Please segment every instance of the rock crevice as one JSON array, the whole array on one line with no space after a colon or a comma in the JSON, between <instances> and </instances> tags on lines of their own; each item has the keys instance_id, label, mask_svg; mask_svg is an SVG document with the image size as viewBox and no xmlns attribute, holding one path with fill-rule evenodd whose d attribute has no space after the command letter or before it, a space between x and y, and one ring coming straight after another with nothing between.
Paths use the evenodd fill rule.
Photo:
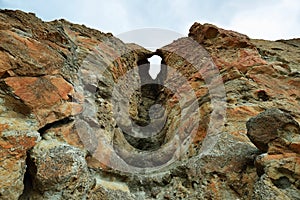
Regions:
<instances>
[{"instance_id":1,"label":"rock crevice","mask_svg":"<svg viewBox=\"0 0 300 200\"><path fill-rule=\"evenodd\" d=\"M208 24L195 23L190 29L188 37L181 38L153 52L135 44L126 44L109 33L105 33L62 20L44 22L31 13L19 11L0 10L0 199L192 199L297 199L299 195L299 151L300 93L299 62L300 48L299 39L273 41L253 40L245 35ZM155 54L162 58L161 71L154 81L149 74L149 58Z\"/></svg>"}]
</instances>

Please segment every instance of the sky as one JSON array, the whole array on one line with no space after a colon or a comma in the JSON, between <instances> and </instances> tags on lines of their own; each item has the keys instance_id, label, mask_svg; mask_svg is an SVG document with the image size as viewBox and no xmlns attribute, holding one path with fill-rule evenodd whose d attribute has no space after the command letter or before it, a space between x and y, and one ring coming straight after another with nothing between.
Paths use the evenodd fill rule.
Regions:
<instances>
[{"instance_id":1,"label":"sky","mask_svg":"<svg viewBox=\"0 0 300 200\"><path fill-rule=\"evenodd\" d=\"M117 35L137 29L148 28L157 28L166 29L186 36L190 27L194 22L205 23L211 23L223 28L233 30L247 35L252 38L273 40L280 39L300 38L300 0L192 0L84 0L0 0L0 9L18 9L29 12L33 12L39 17L46 21L63 18L74 23L84 24L90 27L95 28L104 32L110 32Z\"/></svg>"}]
</instances>

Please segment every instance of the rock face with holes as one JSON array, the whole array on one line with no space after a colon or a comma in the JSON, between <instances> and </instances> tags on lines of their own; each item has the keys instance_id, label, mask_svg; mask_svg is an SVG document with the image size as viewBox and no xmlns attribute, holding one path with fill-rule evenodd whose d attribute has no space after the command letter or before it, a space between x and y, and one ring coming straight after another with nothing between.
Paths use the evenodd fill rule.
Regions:
<instances>
[{"instance_id":1,"label":"rock face with holes","mask_svg":"<svg viewBox=\"0 0 300 200\"><path fill-rule=\"evenodd\" d=\"M190 29L189 36L177 40L152 52L135 44L126 44L109 33L105 33L62 20L43 22L33 14L20 11L1 10L0 17L0 199L266 199L270 198L299 199L299 178L300 64L300 39L273 41L253 40L244 35L208 24L195 23ZM148 74L149 65L147 58L158 54L162 59L161 72L154 81Z\"/></svg>"},{"instance_id":2,"label":"rock face with holes","mask_svg":"<svg viewBox=\"0 0 300 200\"><path fill-rule=\"evenodd\" d=\"M78 25L72 24L63 20L46 23L35 17L35 15L17 11L2 10L0 14L0 58L1 62L0 71L0 123L1 131L0 144L1 164L0 199L7 199L29 198L36 199L86 199L94 188L106 190L106 186L100 187L102 182L96 181L92 172L94 167L101 170L102 165L90 159L92 154L106 155L105 160L109 163L110 149L102 149L96 137L101 141L111 142L116 131L110 99L114 82L132 68L136 66L139 60L146 60L152 53L136 45L127 45L110 34L106 34ZM121 85L123 91L132 91L130 85ZM132 115L136 115L134 108Z\"/></svg>"},{"instance_id":3,"label":"rock face with holes","mask_svg":"<svg viewBox=\"0 0 300 200\"><path fill-rule=\"evenodd\" d=\"M255 163L257 168L257 172L260 177L259 181L256 182L254 190L253 198L258 199L269 199L273 198L280 199L298 199L300 195L300 184L299 180L300 176L300 127L290 114L284 112L278 109L269 109L255 117L250 119L247 123L247 134L250 139L264 154L262 154L256 158ZM263 193L259 192L263 190Z\"/></svg>"}]
</instances>

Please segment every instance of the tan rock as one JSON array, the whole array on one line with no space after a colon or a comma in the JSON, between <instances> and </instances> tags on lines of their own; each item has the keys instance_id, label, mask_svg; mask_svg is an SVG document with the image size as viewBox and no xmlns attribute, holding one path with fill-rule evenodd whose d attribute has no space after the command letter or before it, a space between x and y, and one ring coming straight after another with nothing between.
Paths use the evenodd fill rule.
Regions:
<instances>
[{"instance_id":1,"label":"tan rock","mask_svg":"<svg viewBox=\"0 0 300 200\"><path fill-rule=\"evenodd\" d=\"M32 113L34 113L39 120L41 127L49 123L62 119L71 115L75 115L80 113L81 111L80 105L73 103L68 102L71 96L74 92L72 85L71 85L61 77L49 76L44 76L40 77L11 77L4 79L7 86L11 88L13 94L17 96L28 107L32 109Z\"/></svg>"},{"instance_id":2,"label":"tan rock","mask_svg":"<svg viewBox=\"0 0 300 200\"><path fill-rule=\"evenodd\" d=\"M36 199L50 199L56 196L62 199L74 199L78 198L83 199L87 198L87 193L95 182L88 169L85 159L84 153L75 147L53 140L43 140L33 148L30 154L31 163L33 168L28 171L32 177L33 190L27 191L29 196L35 196Z\"/></svg>"},{"instance_id":3,"label":"tan rock","mask_svg":"<svg viewBox=\"0 0 300 200\"><path fill-rule=\"evenodd\" d=\"M27 168L25 161L27 155L27 151L33 147L39 139L39 134L35 131L29 130L13 130L17 127L10 126L7 122L6 124L0 124L0 179L0 195L1 199L17 199L23 193L24 187L23 181L25 172Z\"/></svg>"},{"instance_id":4,"label":"tan rock","mask_svg":"<svg viewBox=\"0 0 300 200\"><path fill-rule=\"evenodd\" d=\"M222 29L213 25L196 23L191 27L189 37L179 39L155 52L151 52L135 44L126 44L114 36L63 20L44 22L32 14L19 11L0 10L0 163L2 167L0 171L0 198L7 199L161 199L294 199L299 196L299 126L300 118L299 39L275 41L255 40L236 32ZM276 121L270 116L250 126L252 140L257 147L267 153L260 156L261 152L248 140L246 123L249 119L270 108L278 108L291 114L294 120L281 113ZM147 72L149 65L147 59L153 55L160 55L164 64L158 78L148 86L134 88L140 83L151 81ZM166 122L158 134L148 138L139 138L134 135L148 134L150 130L140 131L153 120L157 123ZM163 105L165 111L151 110L151 106L158 103ZM167 166L154 168L168 160ZM37 145L40 133L42 141ZM134 130L131 136L127 131ZM155 85L164 83L164 87ZM134 128L134 124L143 125ZM138 170L131 165L142 168ZM26 160L26 154L31 158Z\"/></svg>"},{"instance_id":5,"label":"tan rock","mask_svg":"<svg viewBox=\"0 0 300 200\"><path fill-rule=\"evenodd\" d=\"M277 194L282 199L295 199L300 195L299 186L299 181L300 176L298 167L300 164L300 157L298 149L298 145L300 140L300 128L298 123L289 114L276 109L270 109L252 118L247 123L247 127L248 131L247 134L250 139L258 148L267 153L261 155L256 158L255 163L260 180L256 184L256 194L262 189L257 187L268 187L268 191L273 187L274 193L265 194L259 198L265 198ZM262 182L267 186L261 186Z\"/></svg>"}]
</instances>

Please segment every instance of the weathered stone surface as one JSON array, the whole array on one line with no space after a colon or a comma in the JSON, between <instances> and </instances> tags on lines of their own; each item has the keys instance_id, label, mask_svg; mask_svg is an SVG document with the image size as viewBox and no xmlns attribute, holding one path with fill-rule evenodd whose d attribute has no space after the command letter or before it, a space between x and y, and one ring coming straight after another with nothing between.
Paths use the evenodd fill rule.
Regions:
<instances>
[{"instance_id":1,"label":"weathered stone surface","mask_svg":"<svg viewBox=\"0 0 300 200\"><path fill-rule=\"evenodd\" d=\"M90 185L79 177L90 179L88 170L83 162L86 149L92 154L97 148L97 140L103 136L111 143L116 127L112 114L112 107L109 99L114 85L117 79L122 76L131 68L137 65L138 60L147 58L150 52L136 45L127 45L110 34L105 34L87 27L73 24L63 20L46 23L37 18L33 15L18 11L1 10L0 17L0 30L1 38L0 53L1 59L0 74L1 122L4 126L1 137L1 166L11 166L1 168L1 198L8 199L17 199L22 193L24 187L23 182L26 166L25 162L26 152L35 145L35 141L39 138L38 131L42 136L43 140L58 141L71 144L68 148L80 147L74 152L81 156L77 158L70 156L69 163L59 163L65 158L55 154L67 153L58 151L60 145L64 150L65 145L55 142L58 146L48 150L53 152L44 154L49 146L42 148L43 142L28 154L38 162L30 165L27 163L27 171L33 170L25 176L25 183L32 182L32 184L26 184L22 199L29 196L34 199L55 198L53 197L69 199L70 193L76 191L73 198L86 198ZM72 171L59 171L60 164L64 170L72 166L74 171L82 169L74 183L67 177L72 177ZM106 135L96 134L96 130L104 128ZM124 91L131 91L130 85L121 85ZM98 148L99 154L103 154L105 148ZM76 159L81 161L80 165L73 164ZM39 175L31 167L39 169ZM85 185L81 190L80 182ZM37 184L41 184L41 188L37 189ZM57 191L63 188L65 192ZM97 166L103 166L97 162ZM66 176L60 177L60 173ZM22 141L21 145L16 143ZM48 176L53 178L47 180Z\"/></svg>"},{"instance_id":2,"label":"weathered stone surface","mask_svg":"<svg viewBox=\"0 0 300 200\"><path fill-rule=\"evenodd\" d=\"M264 199L274 197L281 199L298 199L300 194L299 185L300 171L298 166L300 166L300 156L299 152L300 132L299 124L295 121L291 115L280 110L276 109L269 109L255 117L251 118L247 123L247 128L248 130L247 135L254 144L265 153L257 157L255 161L255 165L257 169L257 172L260 177L259 181L255 183L254 192L253 197L257 199Z\"/></svg>"},{"instance_id":3,"label":"weathered stone surface","mask_svg":"<svg viewBox=\"0 0 300 200\"><path fill-rule=\"evenodd\" d=\"M299 144L300 140L300 128L298 123L294 120L290 114L284 112L277 109L270 109L252 118L247 122L247 135L250 139L258 148L264 152L273 153L279 153L288 152L291 150L297 153L299 153L300 148Z\"/></svg>"},{"instance_id":4,"label":"weathered stone surface","mask_svg":"<svg viewBox=\"0 0 300 200\"><path fill-rule=\"evenodd\" d=\"M136 199L136 196L130 193L129 187L125 183L114 180L105 179L96 176L96 183L92 190L90 190L88 198L89 199L93 200L102 199L112 200L117 199L122 199L127 200Z\"/></svg>"},{"instance_id":5,"label":"weathered stone surface","mask_svg":"<svg viewBox=\"0 0 300 200\"><path fill-rule=\"evenodd\" d=\"M193 38L198 42L207 46L211 45L209 46L215 45L213 42L217 43L221 47L225 48L226 46L230 48L234 47L237 48L243 48L251 46L253 47L253 44L250 43L249 38L248 36L232 31L225 30L217 27L211 24L205 24L203 25L199 23L194 23L190 29L189 34L189 36Z\"/></svg>"},{"instance_id":6,"label":"weathered stone surface","mask_svg":"<svg viewBox=\"0 0 300 200\"><path fill-rule=\"evenodd\" d=\"M207 132L210 115L212 109L209 101L204 104L200 104L201 116L207 116L206 120L202 117L201 126L195 140L197 145L190 148L190 155L198 154L203 156L195 156L192 160L198 164L192 165L195 170L191 170L187 174L193 178L192 174L201 175L202 180L214 183L197 190L198 194L192 198L234 199L238 198L247 199L251 199L253 193L264 196L264 191L257 190L256 180L261 180L256 176L254 165L251 163L259 152L255 150L253 146L249 141L246 135L247 131L246 123L250 117L255 116L266 109L276 107L289 111L299 122L299 102L295 101L295 97L300 95L298 89L299 79L291 71L292 66L296 69L295 60L291 56L286 61L287 65L282 62L264 59L260 51L255 44L259 44L259 41L249 39L248 37L235 32L224 30L208 24L202 25L196 23L191 27L189 36L205 47L209 52L218 68L225 84L227 103L226 121L222 131L226 132L216 137L211 137L211 141L216 141L215 146L210 148L206 157L202 154L205 149L197 150L197 146L203 141ZM297 122L289 117L291 123L281 132L285 139L275 140L271 149L275 152L283 146L287 147L289 143L293 143L293 146L297 146L297 135L291 136L292 132L297 132L298 128ZM190 74L192 69L187 67L182 69L180 66L190 66L176 55L168 54L162 56L165 62L170 66L179 66L179 70L186 70L182 73ZM202 89L206 84L201 76L197 79L192 79L194 88L197 93L201 94L200 99L204 97L208 92ZM274 42L274 46L283 46L282 49L296 53L299 49L293 48L278 41ZM240 155L244 155L245 161L250 162L242 164L243 160L235 161ZM270 42L265 46L261 45L261 48L272 48ZM297 152L296 147L292 151L290 147L285 152ZM239 147L233 148L232 145L237 145L243 143L243 148ZM235 154L231 159L225 160L231 157L229 151ZM297 187L293 188L292 193L297 193ZM294 158L290 158L295 165L297 162ZM211 169L210 173L202 170L204 169ZM176 48L184 48L182 43ZM200 182L197 179L189 178L191 180ZM278 57L285 56L281 52ZM220 184L222 179L227 181ZM264 127L266 132L269 127ZM210 177L213 172L215 177ZM233 194L228 191L234 190ZM274 127L270 126L272 131ZM283 196L287 195L281 192ZM210 138L209 134L206 139Z\"/></svg>"},{"instance_id":7,"label":"weathered stone surface","mask_svg":"<svg viewBox=\"0 0 300 200\"><path fill-rule=\"evenodd\" d=\"M83 199L87 198L87 194L95 182L89 171L85 158L85 154L81 150L67 144L59 142L55 140L43 140L35 146L30 152L30 167L29 172L33 178L32 179L32 186L33 190L28 191L24 190L29 194L24 193L24 195L28 195L29 199L53 199L54 197L58 199Z\"/></svg>"},{"instance_id":8,"label":"weathered stone surface","mask_svg":"<svg viewBox=\"0 0 300 200\"><path fill-rule=\"evenodd\" d=\"M23 128L27 126L25 122L23 125L21 121L15 121L12 119L8 121L2 118L0 118L2 124L0 124L0 180L0 198L9 200L10 199L16 199L23 193L24 187L23 180L25 172L27 167L25 162L27 149L28 150L33 147L39 139L39 135L36 131L28 129L29 130L23 130L19 129L18 125Z\"/></svg>"},{"instance_id":9,"label":"weathered stone surface","mask_svg":"<svg viewBox=\"0 0 300 200\"><path fill-rule=\"evenodd\" d=\"M264 199L269 198L273 193L280 199L298 199L300 194L299 186L299 180L300 176L298 167L300 163L300 158L299 154L291 153L284 153L282 154L273 155L269 154L264 154L256 158L256 165L258 174L261 175L260 179L255 183L254 190L254 197L258 199Z\"/></svg>"},{"instance_id":10,"label":"weathered stone surface","mask_svg":"<svg viewBox=\"0 0 300 200\"><path fill-rule=\"evenodd\" d=\"M284 199L297 199L299 188L299 126L300 116L299 39L274 41L253 40L244 35L208 24L195 23L190 30L189 37L179 39L155 52L151 52L135 44L126 44L112 35L62 20L43 22L32 14L17 11L1 10L0 15L0 162L0 199L55 199L263 199L273 198ZM152 81L147 74L149 67L147 58L158 54L163 60L162 70L157 79ZM142 128L152 122L165 125L157 135L147 138L137 138L134 134L149 134ZM248 122L248 140L246 122L252 117L270 108L277 108L283 111L272 111L270 115L262 114ZM150 85L139 88L140 84L148 81ZM162 104L164 111L159 110L155 104ZM282 112L287 110L294 119ZM160 168L167 160L171 163ZM259 156L261 151L268 152ZM132 136L127 131L134 131ZM143 125L137 128L134 124Z\"/></svg>"},{"instance_id":11,"label":"weathered stone surface","mask_svg":"<svg viewBox=\"0 0 300 200\"><path fill-rule=\"evenodd\" d=\"M39 19L33 14L25 14L20 11L16 11L2 10L1 13L0 35L1 40L0 44L2 52L1 55L1 60L10 65L1 66L2 70L1 71L2 76L14 76L18 75L23 76L31 76L50 75L58 73L61 69L61 67L64 63L62 54L58 51L58 48L53 48L52 44L57 42L62 45L59 39L65 40L62 43L66 42L67 40L58 30L50 26ZM2 55L5 59L2 60ZM52 36L58 36L56 38Z\"/></svg>"},{"instance_id":12,"label":"weathered stone surface","mask_svg":"<svg viewBox=\"0 0 300 200\"><path fill-rule=\"evenodd\" d=\"M37 116L41 128L45 125L76 114L80 113L82 109L80 105L72 102L67 102L70 100L70 96L74 93L73 87L66 81L63 78L59 77L43 76L45 77L11 77L4 79L6 85L12 93L22 101L27 107L31 109L32 114L36 114L34 115Z\"/></svg>"}]
</instances>

